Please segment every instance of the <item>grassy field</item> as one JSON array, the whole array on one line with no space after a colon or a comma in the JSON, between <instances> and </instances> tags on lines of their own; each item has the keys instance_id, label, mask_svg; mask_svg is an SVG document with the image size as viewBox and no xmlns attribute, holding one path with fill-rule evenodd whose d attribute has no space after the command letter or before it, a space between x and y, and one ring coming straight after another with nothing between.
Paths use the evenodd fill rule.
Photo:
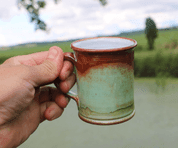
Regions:
<instances>
[{"instance_id":1,"label":"grassy field","mask_svg":"<svg viewBox=\"0 0 178 148\"><path fill-rule=\"evenodd\" d=\"M145 34L126 35L125 37L131 38L136 40L138 44L136 48L134 50L134 61L135 73L134 73L136 77L155 77L161 75L163 75L173 77L178 77L178 64L177 66L178 60L178 29L171 29L173 30L169 30L159 31L158 37L155 42L155 49L151 51L148 50L147 40L146 39ZM64 52L71 52L72 50L70 47L71 41L67 41L69 42L52 43L40 44L36 46L31 46L30 44L17 46L11 48L11 49L4 51L0 51L0 63L3 63L6 59L14 56L28 54L36 52L44 51L48 50L51 46L58 46L62 48Z\"/></svg>"},{"instance_id":2,"label":"grassy field","mask_svg":"<svg viewBox=\"0 0 178 148\"><path fill-rule=\"evenodd\" d=\"M0 58L4 57L8 57L8 58L13 56L22 55L33 53L38 52L50 50L48 49L52 46L58 46L62 48L64 52L68 52L73 50L70 49L70 46L71 42L64 42L62 43L57 43L51 44L53 43L39 45L34 47L28 47L27 45L19 46L12 47L10 50L2 51L0 51Z\"/></svg>"},{"instance_id":3,"label":"grassy field","mask_svg":"<svg viewBox=\"0 0 178 148\"><path fill-rule=\"evenodd\" d=\"M18 46L12 47L11 49L3 51L0 51L0 64L4 62L7 59L14 56L20 55L24 55L33 53L38 52L50 50L48 49L53 46L57 46L61 48L63 48L61 49L65 52L70 52L72 51L70 47L71 42L64 42L62 43L53 43L38 45L39 46L28 47L28 45Z\"/></svg>"},{"instance_id":4,"label":"grassy field","mask_svg":"<svg viewBox=\"0 0 178 148\"><path fill-rule=\"evenodd\" d=\"M159 33L155 43L155 50L153 51L148 51L147 48L147 41L145 35L146 34L140 34L124 36L126 37L134 39L137 41L138 45L135 49L135 56L141 54L144 56L149 56L153 55L156 51L162 50L165 54L170 53L170 49L172 45L173 46L172 44L177 44L174 42L178 42L178 34L178 29L172 29L174 30L160 31ZM0 60L2 57L6 57L8 58L10 57L19 55L28 54L36 52L44 51L48 50L51 46L58 46L62 48L64 52L67 52L72 51L70 47L71 42L69 41L70 42L57 43L53 43L38 45L40 46L31 47L27 45L20 46L16 46L9 49L11 50L1 51L0 52ZM172 52L178 53L178 43L176 49L173 49Z\"/></svg>"},{"instance_id":5,"label":"grassy field","mask_svg":"<svg viewBox=\"0 0 178 148\"><path fill-rule=\"evenodd\" d=\"M161 50L165 51L172 48L172 47L175 42L178 42L178 34L178 29L174 29L172 30L159 31L158 33L158 37L155 42L155 50L151 52L149 51L148 50L147 41L145 35L146 34L142 34L127 36L130 38L132 38L136 40L138 44L138 45L135 50L135 51L144 51L143 54L152 54L156 51L159 50L157 51ZM178 48L177 46L177 51L178 49ZM178 43L177 44L178 47L178 44ZM138 50L137 49L138 46Z\"/></svg>"}]
</instances>

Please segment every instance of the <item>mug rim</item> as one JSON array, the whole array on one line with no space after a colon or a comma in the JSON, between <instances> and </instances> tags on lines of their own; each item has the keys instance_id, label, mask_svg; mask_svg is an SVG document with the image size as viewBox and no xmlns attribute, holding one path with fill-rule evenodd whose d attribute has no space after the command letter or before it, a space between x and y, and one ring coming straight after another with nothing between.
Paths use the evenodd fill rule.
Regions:
<instances>
[{"instance_id":1,"label":"mug rim","mask_svg":"<svg viewBox=\"0 0 178 148\"><path fill-rule=\"evenodd\" d=\"M74 51L87 52L109 52L118 51L122 51L126 50L131 49L137 46L137 41L133 39L124 37L94 37L90 38L86 38L77 40L71 43L71 47ZM77 47L74 46L75 43L88 40L95 39L99 39L102 38L115 38L129 40L133 42L134 44L129 46L117 48L107 49L89 49Z\"/></svg>"}]
</instances>

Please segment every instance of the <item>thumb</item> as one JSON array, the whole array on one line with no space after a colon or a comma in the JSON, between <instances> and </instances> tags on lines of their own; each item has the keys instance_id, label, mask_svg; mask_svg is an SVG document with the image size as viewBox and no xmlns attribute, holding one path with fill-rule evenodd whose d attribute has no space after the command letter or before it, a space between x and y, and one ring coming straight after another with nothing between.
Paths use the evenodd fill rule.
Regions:
<instances>
[{"instance_id":1,"label":"thumb","mask_svg":"<svg viewBox=\"0 0 178 148\"><path fill-rule=\"evenodd\" d=\"M31 68L30 70L32 75L31 76L31 81L34 87L38 87L38 86L51 83L58 77L61 70L63 66L63 59L64 57L62 49L56 46L50 47L48 55L46 59L42 64L30 67Z\"/></svg>"}]
</instances>

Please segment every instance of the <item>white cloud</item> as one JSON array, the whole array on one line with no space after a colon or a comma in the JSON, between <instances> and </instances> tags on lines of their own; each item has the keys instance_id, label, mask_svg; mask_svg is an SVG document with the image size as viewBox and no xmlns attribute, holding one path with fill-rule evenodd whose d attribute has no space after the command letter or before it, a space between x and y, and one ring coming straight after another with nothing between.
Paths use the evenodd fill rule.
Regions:
<instances>
[{"instance_id":1,"label":"white cloud","mask_svg":"<svg viewBox=\"0 0 178 148\"><path fill-rule=\"evenodd\" d=\"M91 0L86 2L79 0L70 4L71 0L61 1L60 6L49 7L54 10L52 11L53 15L48 21L56 34L70 34L71 37L71 32L75 33L76 37L78 37L79 32L84 30L87 32L93 32L93 36L97 32L101 34L105 34L106 32L110 34L114 32L113 29L117 33L119 27L121 31L139 29L143 29L146 17L151 16L159 24L156 26L160 27L164 20L165 19L171 19L166 15L171 15L163 11L164 10L170 11L171 5L166 8L164 3L162 4L157 0L153 2L142 2L139 0L124 1L110 0L108 6L104 7L99 5L98 1ZM112 29L106 29L113 24L118 25L118 29L116 26ZM172 15L172 19L177 17ZM49 9L48 12L52 12ZM146 13L148 12L154 12L152 13ZM162 16L160 13L164 13ZM175 12L173 14L177 15ZM138 7L142 5L142 7Z\"/></svg>"},{"instance_id":2,"label":"white cloud","mask_svg":"<svg viewBox=\"0 0 178 148\"><path fill-rule=\"evenodd\" d=\"M14 17L16 15L22 14L22 13L26 14L25 10L23 9L18 9L17 1L19 0L3 0L2 2L1 0L0 9L0 19L2 19L4 21L8 21Z\"/></svg>"},{"instance_id":3,"label":"white cloud","mask_svg":"<svg viewBox=\"0 0 178 148\"><path fill-rule=\"evenodd\" d=\"M95 25L90 25L92 24L86 26L87 29L92 31L99 30L104 30L105 26L103 24Z\"/></svg>"},{"instance_id":4,"label":"white cloud","mask_svg":"<svg viewBox=\"0 0 178 148\"><path fill-rule=\"evenodd\" d=\"M7 41L4 35L2 34L0 34L0 46L7 46L7 44L8 46Z\"/></svg>"},{"instance_id":5,"label":"white cloud","mask_svg":"<svg viewBox=\"0 0 178 148\"><path fill-rule=\"evenodd\" d=\"M12 44L18 43L18 41L24 42L39 41L43 41L62 40L80 38L88 37L92 36L112 34L118 34L123 31L133 30L138 29L144 29L145 25L145 19L150 16L155 21L158 28L166 27L172 24L178 24L177 13L178 15L178 1L172 0L152 0L148 1L136 0L126 0L122 1L116 0L108 0L108 4L103 8L98 0L62 0L56 5L53 0L46 0L47 2L46 8L40 11L41 17L47 24L51 31L49 35L41 31L33 32L32 27L34 28L34 24L30 24L28 19L24 20L23 16L23 26L20 20L19 14L29 17L23 8L20 12L17 7L17 0L7 0L0 3L0 19L8 24L2 25L0 22L0 28L2 27L4 28L0 32L7 41L8 39L8 44ZM14 27L14 20L18 20ZM15 36L16 38L12 39L14 38L10 36ZM29 30L29 26L31 27Z\"/></svg>"}]
</instances>

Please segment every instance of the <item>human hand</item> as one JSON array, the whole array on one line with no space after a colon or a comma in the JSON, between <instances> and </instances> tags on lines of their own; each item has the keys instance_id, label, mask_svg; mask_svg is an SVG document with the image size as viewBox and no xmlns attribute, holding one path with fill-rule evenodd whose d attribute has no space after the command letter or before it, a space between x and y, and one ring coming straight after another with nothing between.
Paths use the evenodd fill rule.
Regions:
<instances>
[{"instance_id":1,"label":"human hand","mask_svg":"<svg viewBox=\"0 0 178 148\"><path fill-rule=\"evenodd\" d=\"M40 123L46 119L49 120L53 120L59 117L68 103L68 99L64 97L64 93L67 93L75 83L75 74L73 74L73 65L68 61L63 61L64 55L62 50L58 47L54 46L55 47L51 47L49 51L36 53L28 55L14 57L7 60L0 66L0 148L5 148L16 147L25 141L36 129ZM57 84L58 89L50 87L45 87L44 85L54 82L54 79Z\"/></svg>"}]
</instances>

